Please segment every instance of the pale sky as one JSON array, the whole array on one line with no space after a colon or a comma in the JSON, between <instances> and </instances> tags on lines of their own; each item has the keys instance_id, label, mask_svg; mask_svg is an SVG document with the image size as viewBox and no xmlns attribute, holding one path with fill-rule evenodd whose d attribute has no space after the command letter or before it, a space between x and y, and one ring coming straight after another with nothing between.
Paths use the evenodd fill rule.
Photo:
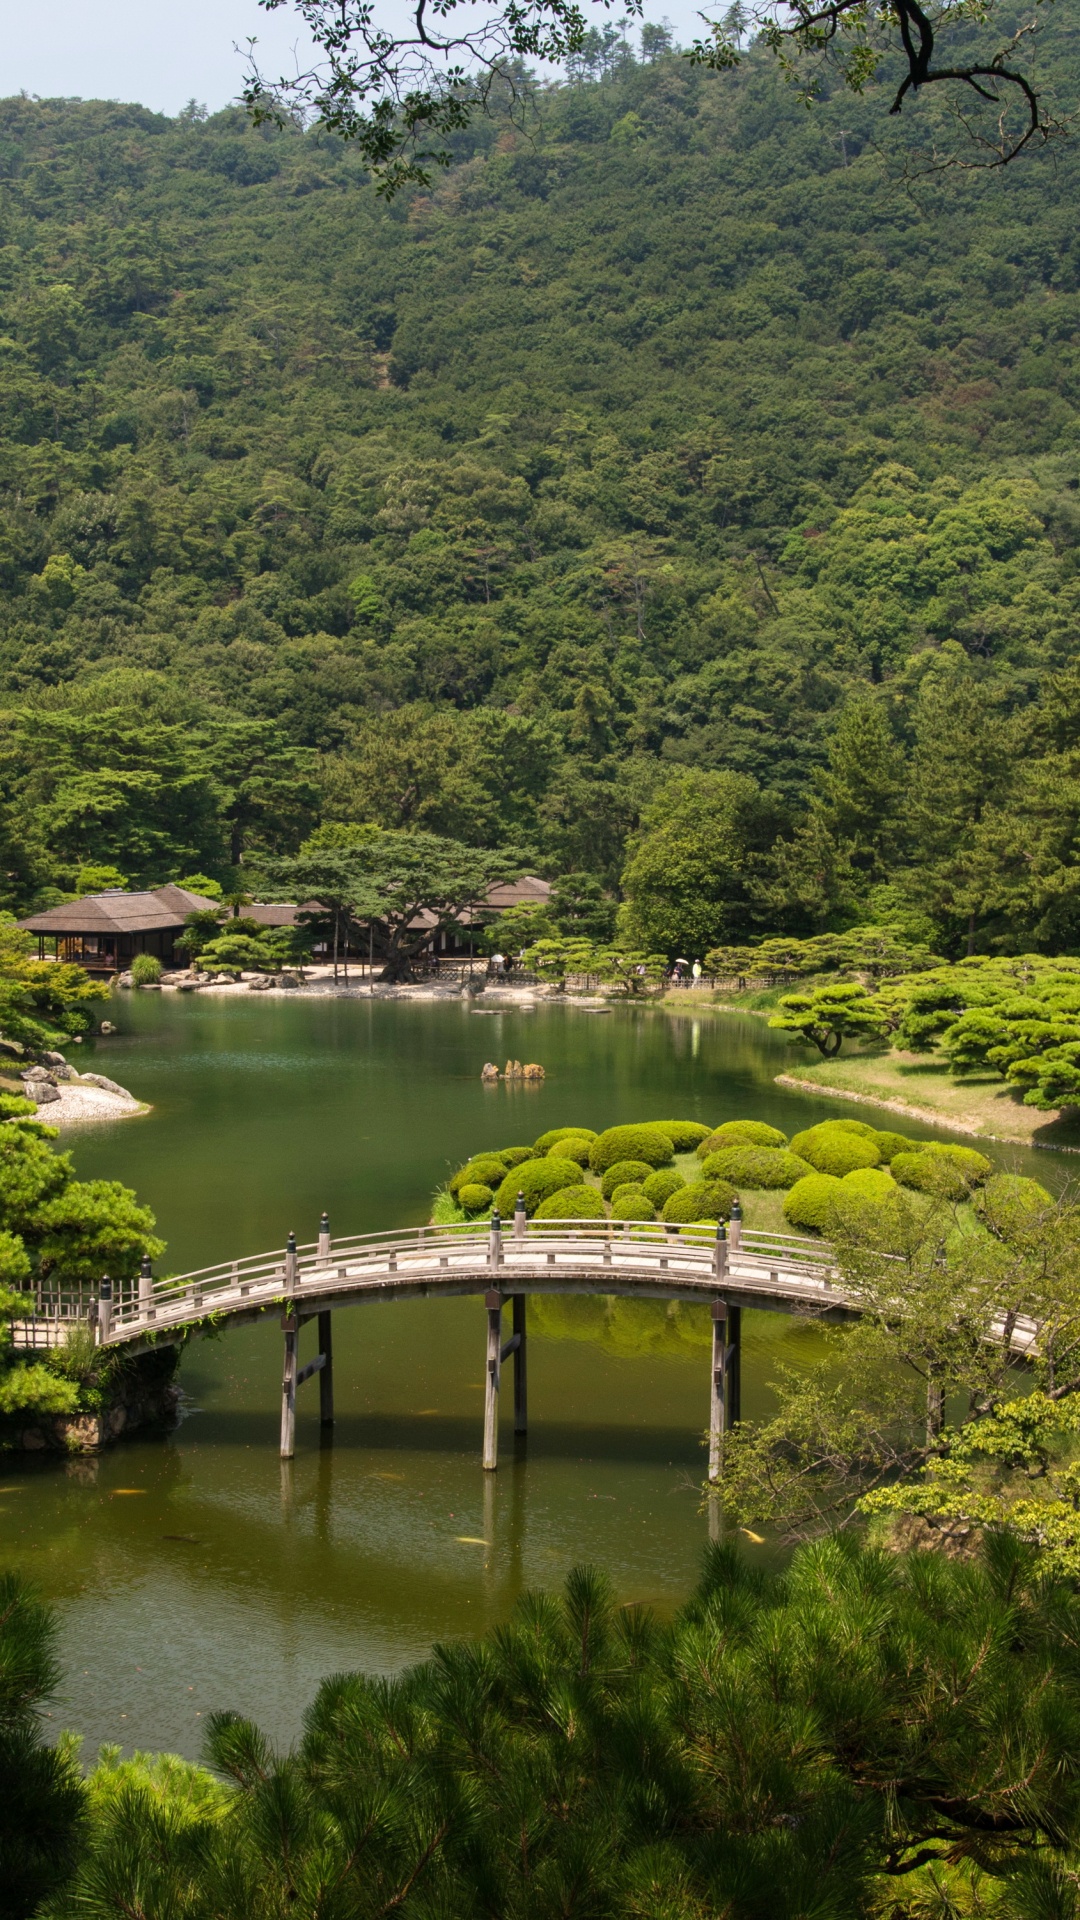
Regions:
<instances>
[{"instance_id":1,"label":"pale sky","mask_svg":"<svg viewBox=\"0 0 1080 1920\"><path fill-rule=\"evenodd\" d=\"M256 35L262 67L275 76L292 65L292 48L306 44L301 21L289 6L267 15L254 0L0 0L0 97L25 92L46 97L71 96L131 101L173 115L192 98L214 111L236 97L243 81L245 42ZM649 19L671 18L685 43L700 29L692 0L661 1L644 9ZM618 9L595 8L596 24L618 17ZM403 0L387 0L387 18L404 14Z\"/></svg>"}]
</instances>

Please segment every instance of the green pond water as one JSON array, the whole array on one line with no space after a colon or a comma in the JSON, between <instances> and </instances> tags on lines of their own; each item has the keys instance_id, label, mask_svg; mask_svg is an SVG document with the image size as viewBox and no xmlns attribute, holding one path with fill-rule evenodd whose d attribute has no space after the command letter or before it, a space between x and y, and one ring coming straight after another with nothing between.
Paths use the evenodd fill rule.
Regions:
<instances>
[{"instance_id":1,"label":"green pond water","mask_svg":"<svg viewBox=\"0 0 1080 1920\"><path fill-rule=\"evenodd\" d=\"M388 1671L423 1656L435 1640L476 1633L505 1616L524 1586L557 1584L572 1565L589 1560L608 1568L622 1597L675 1606L693 1583L709 1528L700 1495L708 1388L705 1310L652 1303L538 1302L530 1310L529 1437L515 1444L505 1409L499 1474L480 1469L485 1319L476 1299L367 1304L335 1315L335 1429L319 1433L317 1383L301 1388L295 1462L278 1461L281 1346L276 1324L235 1330L191 1345L182 1364L187 1414L173 1435L125 1443L96 1460L9 1462L0 1471L3 1562L29 1571L61 1611L66 1678L52 1718L85 1734L90 1753L102 1740L198 1755L205 1714L223 1706L253 1715L279 1742L291 1741L321 1676L344 1667ZM463 1003L370 1002L364 998L175 996L117 996L118 1036L96 1043L93 1063L153 1105L149 1115L67 1135L81 1176L121 1178L154 1208L169 1249L163 1269L178 1271L281 1245L289 1228L311 1240L324 1206L341 1235L423 1222L433 1187L473 1150L530 1141L545 1128L578 1120L597 1128L637 1118L758 1116L789 1131L845 1107L774 1086L792 1050L754 1017L568 1006L478 1014ZM813 1354L814 1332L780 1315L748 1314L745 1323L743 1413L762 1411L776 1358ZM545 1065L544 1083L481 1085L481 1064L510 1057ZM1057 1156L1001 1149L1000 1162L1060 1184Z\"/></svg>"}]
</instances>

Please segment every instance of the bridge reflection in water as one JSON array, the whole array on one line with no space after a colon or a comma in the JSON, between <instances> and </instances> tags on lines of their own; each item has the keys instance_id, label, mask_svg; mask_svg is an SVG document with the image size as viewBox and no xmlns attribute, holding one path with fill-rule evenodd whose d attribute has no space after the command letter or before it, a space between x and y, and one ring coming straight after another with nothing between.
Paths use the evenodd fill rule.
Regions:
<instances>
[{"instance_id":1,"label":"bridge reflection in water","mask_svg":"<svg viewBox=\"0 0 1080 1920\"><path fill-rule=\"evenodd\" d=\"M739 1417L742 1307L838 1320L854 1318L858 1307L838 1283L829 1248L819 1240L752 1232L733 1222L731 1230L616 1221L530 1221L520 1209L505 1230L497 1214L477 1225L419 1228L333 1240L325 1213L316 1242L298 1246L293 1234L281 1250L173 1277L154 1278L147 1261L138 1280L115 1288L104 1279L94 1298L43 1290L35 1316L15 1327L16 1344L27 1347L55 1344L74 1321L92 1321L99 1346L136 1352L227 1323L253 1321L278 1311L284 1342L280 1455L294 1454L296 1394L305 1381L318 1376L322 1424L333 1424L332 1312L373 1299L483 1294L487 1311L483 1468L497 1467L501 1369L512 1357L515 1432L527 1429L526 1299L529 1294L593 1294L709 1302L713 1325L708 1416L710 1480L721 1475L723 1434ZM317 1322L318 1353L300 1365L300 1332L309 1321ZM503 1313L511 1305L511 1330L505 1338Z\"/></svg>"}]
</instances>

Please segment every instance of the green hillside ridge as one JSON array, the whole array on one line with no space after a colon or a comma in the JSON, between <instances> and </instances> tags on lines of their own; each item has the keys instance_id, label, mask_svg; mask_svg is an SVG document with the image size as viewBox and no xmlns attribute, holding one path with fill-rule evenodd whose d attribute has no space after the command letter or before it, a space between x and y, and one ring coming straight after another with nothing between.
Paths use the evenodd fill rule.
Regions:
<instances>
[{"instance_id":1,"label":"green hillside ridge","mask_svg":"<svg viewBox=\"0 0 1080 1920\"><path fill-rule=\"evenodd\" d=\"M943 952L966 940L1054 951L1076 943L1074 791L1080 684L1071 667L1079 588L1076 157L1066 146L998 174L940 173L909 190L887 176L875 151L881 98L825 100L809 115L762 56L732 75L703 74L673 55L546 91L528 128L487 120L457 138L457 164L427 190L380 201L350 148L323 132L253 130L239 111L169 120L134 106L16 98L0 104L0 743L6 904L21 909L97 862L141 883L197 871L227 881L238 863L293 850L320 819L427 828L481 845L522 842L544 872L589 872L616 889L631 840L626 935L651 950L890 917L930 931ZM1061 24L1048 30L1045 59L1060 80L1075 62Z\"/></svg>"}]
</instances>

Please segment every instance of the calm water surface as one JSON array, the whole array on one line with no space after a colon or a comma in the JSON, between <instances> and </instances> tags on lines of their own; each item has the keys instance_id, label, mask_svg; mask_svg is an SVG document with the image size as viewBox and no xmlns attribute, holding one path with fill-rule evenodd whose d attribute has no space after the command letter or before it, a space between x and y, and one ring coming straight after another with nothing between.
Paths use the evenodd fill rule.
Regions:
<instances>
[{"instance_id":1,"label":"calm water surface","mask_svg":"<svg viewBox=\"0 0 1080 1920\"><path fill-rule=\"evenodd\" d=\"M29 1570L61 1609L66 1680L53 1719L84 1732L90 1752L103 1740L199 1755L203 1719L216 1706L253 1714L276 1740L291 1741L321 1676L344 1667L388 1671L424 1655L434 1640L475 1633L505 1616L524 1585L554 1584L583 1559L606 1566L623 1596L674 1606L693 1583L707 1531L700 1500L709 1364L704 1310L637 1303L605 1317L593 1303L552 1307L530 1334L530 1436L516 1447L505 1418L499 1474L480 1470L485 1320L478 1300L378 1302L335 1315L335 1430L320 1435L316 1383L301 1389L295 1462L277 1459L281 1357L277 1326L240 1329L192 1345L181 1368L188 1414L173 1436L124 1444L96 1461L22 1463L4 1468L0 1500L5 1562ZM551 1007L483 1015L462 1004L146 995L118 998L119 1035L97 1045L94 1063L154 1105L151 1115L68 1136L80 1176L121 1178L154 1208L169 1249L165 1269L182 1270L314 1235L324 1206L340 1234L422 1223L433 1187L471 1151L532 1140L542 1129L580 1119L596 1129L637 1118L758 1116L791 1132L838 1107L773 1085L792 1050L753 1017ZM747 1315L743 1409L762 1410L776 1359L806 1354L815 1336L781 1316ZM481 1064L510 1057L545 1064L545 1083L481 1086ZM1055 1156L1007 1150L1002 1161L1048 1180Z\"/></svg>"}]
</instances>

